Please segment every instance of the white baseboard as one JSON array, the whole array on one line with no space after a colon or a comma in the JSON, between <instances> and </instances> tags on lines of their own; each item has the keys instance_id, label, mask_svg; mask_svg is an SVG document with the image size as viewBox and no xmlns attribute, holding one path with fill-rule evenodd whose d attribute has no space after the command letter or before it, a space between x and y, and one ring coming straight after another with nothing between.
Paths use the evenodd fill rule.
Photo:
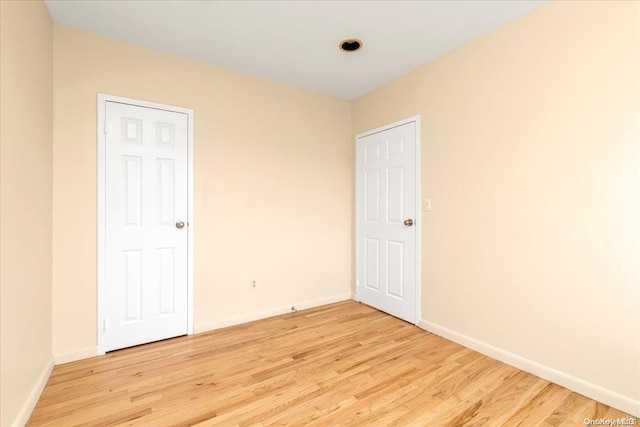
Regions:
<instances>
[{"instance_id":1,"label":"white baseboard","mask_svg":"<svg viewBox=\"0 0 640 427\"><path fill-rule=\"evenodd\" d=\"M350 300L352 294L346 293L310 301L293 303L289 305L275 308L263 311L244 314L240 316L220 320L212 322L201 323L195 325L195 333L199 333L236 325L275 316L284 314L291 313L291 307L295 306L297 310L302 310L338 302Z\"/></svg>"},{"instance_id":2,"label":"white baseboard","mask_svg":"<svg viewBox=\"0 0 640 427\"><path fill-rule=\"evenodd\" d=\"M423 329L505 363L554 383L562 386L590 398L635 416L640 416L640 401L628 397L547 366L462 334L421 318L418 326Z\"/></svg>"},{"instance_id":3,"label":"white baseboard","mask_svg":"<svg viewBox=\"0 0 640 427\"><path fill-rule=\"evenodd\" d=\"M97 346L93 346L84 348L70 351L62 353L58 353L54 354L55 365L58 365L75 361L97 356Z\"/></svg>"},{"instance_id":4,"label":"white baseboard","mask_svg":"<svg viewBox=\"0 0 640 427\"><path fill-rule=\"evenodd\" d=\"M26 424L44 389L54 367L54 358L52 355L44 367L33 386L31 391L25 400L12 425L15 427L22 427Z\"/></svg>"},{"instance_id":5,"label":"white baseboard","mask_svg":"<svg viewBox=\"0 0 640 427\"><path fill-rule=\"evenodd\" d=\"M264 311L246 314L242 316L205 323L195 325L194 333L198 333L235 325L266 318L291 312L291 305L295 306L297 310L301 310L342 301L350 300L351 294L348 293L305 302L297 303ZM62 364L93 357L98 355L98 350L97 346L83 348L62 353L56 353L54 356L56 365Z\"/></svg>"}]
</instances>

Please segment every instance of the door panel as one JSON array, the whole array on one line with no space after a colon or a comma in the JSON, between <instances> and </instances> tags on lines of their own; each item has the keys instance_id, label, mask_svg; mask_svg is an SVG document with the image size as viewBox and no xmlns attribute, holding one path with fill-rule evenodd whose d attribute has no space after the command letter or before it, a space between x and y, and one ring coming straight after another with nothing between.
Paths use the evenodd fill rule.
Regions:
<instances>
[{"instance_id":1,"label":"door panel","mask_svg":"<svg viewBox=\"0 0 640 427\"><path fill-rule=\"evenodd\" d=\"M188 120L186 114L107 101L105 127L105 267L106 299L103 337L106 351L186 334L188 321L187 298L188 233L186 228L188 199L187 185L188 173L187 158ZM185 222L185 228L177 228L176 222Z\"/></svg>"},{"instance_id":2,"label":"door panel","mask_svg":"<svg viewBox=\"0 0 640 427\"><path fill-rule=\"evenodd\" d=\"M379 289L380 266L379 265L380 256L379 245L379 239L373 238L365 238L365 278L364 283L366 287L378 291Z\"/></svg>"},{"instance_id":3,"label":"door panel","mask_svg":"<svg viewBox=\"0 0 640 427\"><path fill-rule=\"evenodd\" d=\"M413 323L416 323L417 273L416 255L417 247L417 213L418 202L416 198L417 177L416 170L416 122L411 122L357 139L357 187L356 192L358 239L357 275L359 300L374 307ZM407 219L413 220L413 226L405 225Z\"/></svg>"},{"instance_id":4,"label":"door panel","mask_svg":"<svg viewBox=\"0 0 640 427\"><path fill-rule=\"evenodd\" d=\"M404 292L403 267L405 263L404 254L404 242L399 241L387 240L387 287L388 295L393 296L402 300L404 297Z\"/></svg>"}]
</instances>

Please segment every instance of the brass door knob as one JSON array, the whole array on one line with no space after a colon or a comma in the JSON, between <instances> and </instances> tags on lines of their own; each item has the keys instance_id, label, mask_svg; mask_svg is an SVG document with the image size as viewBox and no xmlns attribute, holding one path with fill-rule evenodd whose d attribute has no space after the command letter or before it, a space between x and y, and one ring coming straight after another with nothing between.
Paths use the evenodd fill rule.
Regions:
<instances>
[{"instance_id":1,"label":"brass door knob","mask_svg":"<svg viewBox=\"0 0 640 427\"><path fill-rule=\"evenodd\" d=\"M413 221L412 219L408 219L404 221L404 225L409 227L413 226Z\"/></svg>"}]
</instances>

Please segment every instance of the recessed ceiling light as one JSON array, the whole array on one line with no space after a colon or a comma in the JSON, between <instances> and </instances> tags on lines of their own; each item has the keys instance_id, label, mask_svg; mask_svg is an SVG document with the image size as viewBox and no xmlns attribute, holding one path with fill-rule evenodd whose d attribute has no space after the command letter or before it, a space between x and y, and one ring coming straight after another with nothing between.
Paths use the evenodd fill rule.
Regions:
<instances>
[{"instance_id":1,"label":"recessed ceiling light","mask_svg":"<svg viewBox=\"0 0 640 427\"><path fill-rule=\"evenodd\" d=\"M348 38L340 42L339 47L342 51L349 53L351 53L361 49L363 45L362 41L356 38Z\"/></svg>"}]
</instances>

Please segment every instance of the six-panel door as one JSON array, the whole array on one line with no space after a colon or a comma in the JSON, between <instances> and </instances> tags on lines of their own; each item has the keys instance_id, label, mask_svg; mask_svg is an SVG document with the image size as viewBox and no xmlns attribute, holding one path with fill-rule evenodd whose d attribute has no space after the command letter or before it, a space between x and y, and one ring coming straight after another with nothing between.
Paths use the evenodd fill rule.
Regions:
<instances>
[{"instance_id":1,"label":"six-panel door","mask_svg":"<svg viewBox=\"0 0 640 427\"><path fill-rule=\"evenodd\" d=\"M356 191L358 238L357 276L359 300L367 304L412 323L416 322L416 280L417 276L416 259L416 187L416 152L415 121L359 138L357 142L357 187Z\"/></svg>"},{"instance_id":2,"label":"six-panel door","mask_svg":"<svg viewBox=\"0 0 640 427\"><path fill-rule=\"evenodd\" d=\"M188 181L187 158L188 120L186 114L107 101L106 105L105 202L106 209L105 250L105 274L107 293L106 315L102 322L106 351L187 334L187 234Z\"/></svg>"}]
</instances>

